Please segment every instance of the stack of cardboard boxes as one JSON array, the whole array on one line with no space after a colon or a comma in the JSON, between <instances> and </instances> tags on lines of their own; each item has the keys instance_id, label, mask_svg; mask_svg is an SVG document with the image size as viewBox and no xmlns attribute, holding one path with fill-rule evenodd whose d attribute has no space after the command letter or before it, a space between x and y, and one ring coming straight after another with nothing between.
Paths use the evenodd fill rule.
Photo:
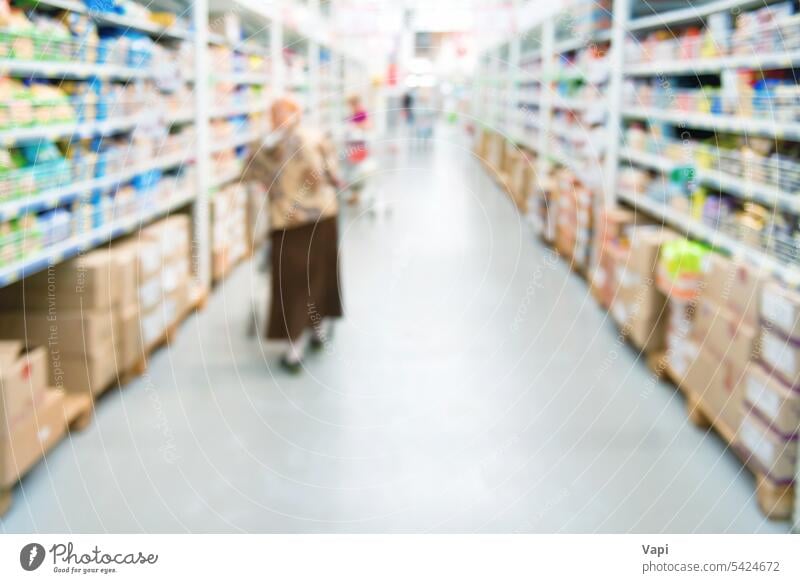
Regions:
<instances>
[{"instance_id":1,"label":"stack of cardboard boxes","mask_svg":"<svg viewBox=\"0 0 800 583\"><path fill-rule=\"evenodd\" d=\"M11 340L21 340L30 345L47 347L49 354L50 382L53 386L75 392L97 393L107 388L117 377L115 342L119 335L119 300L122 290L122 275L111 260L109 249L99 249L52 267L0 291L0 337Z\"/></svg>"},{"instance_id":2,"label":"stack of cardboard boxes","mask_svg":"<svg viewBox=\"0 0 800 583\"><path fill-rule=\"evenodd\" d=\"M508 185L511 196L518 209L523 213L528 213L528 201L535 173L536 155L526 150L515 149L512 156L512 160L509 166Z\"/></svg>"},{"instance_id":3,"label":"stack of cardboard boxes","mask_svg":"<svg viewBox=\"0 0 800 583\"><path fill-rule=\"evenodd\" d=\"M734 435L739 427L742 415L742 380L749 362L758 358L759 346L758 300L762 279L756 270L745 264L738 264L712 252L707 258L707 270L688 336L680 337L686 331L672 331L670 338L669 365L682 386L700 400L711 419L726 435Z\"/></svg>"},{"instance_id":4,"label":"stack of cardboard boxes","mask_svg":"<svg viewBox=\"0 0 800 583\"><path fill-rule=\"evenodd\" d=\"M248 195L246 187L242 184L234 183L214 194L211 207L212 211L212 275L215 280L219 280L225 277L238 262L245 257L249 249L247 221Z\"/></svg>"},{"instance_id":5,"label":"stack of cardboard boxes","mask_svg":"<svg viewBox=\"0 0 800 583\"><path fill-rule=\"evenodd\" d=\"M124 252L131 255L136 260L135 279L132 284L136 294L135 305L131 303L126 311L127 318L135 318L134 313L138 312L142 352L134 346L132 353L126 350L123 358L128 362L141 358L160 342L169 328L181 320L189 309L190 299L190 223L187 215L176 215L153 224L142 230L138 239L122 244Z\"/></svg>"},{"instance_id":6,"label":"stack of cardboard boxes","mask_svg":"<svg viewBox=\"0 0 800 583\"><path fill-rule=\"evenodd\" d=\"M138 235L107 248L98 249L35 274L16 284L0 290L0 338L25 341L29 345L46 347L49 353L50 384L69 391L96 395L118 381L119 376L143 359L149 346L186 312L189 303L190 257L189 218L184 215L176 215L142 229Z\"/></svg>"},{"instance_id":7,"label":"stack of cardboard boxes","mask_svg":"<svg viewBox=\"0 0 800 583\"><path fill-rule=\"evenodd\" d=\"M593 295L600 305L607 309L611 306L615 288L615 266L612 253L613 248L622 245L627 238L626 230L635 224L636 214L624 209L605 209L597 213L597 218L592 249L593 257L593 268L589 274L590 288Z\"/></svg>"},{"instance_id":8,"label":"stack of cardboard boxes","mask_svg":"<svg viewBox=\"0 0 800 583\"><path fill-rule=\"evenodd\" d=\"M531 215L536 233L546 244L553 245L555 241L558 210L557 198L558 194L557 183L555 173L552 169L541 174L537 174L534 183L533 207Z\"/></svg>"},{"instance_id":9,"label":"stack of cardboard boxes","mask_svg":"<svg viewBox=\"0 0 800 583\"><path fill-rule=\"evenodd\" d=\"M637 226L629 228L627 241L623 244L608 247L609 260L613 263L613 282L614 288L610 309L613 318L623 332L638 349L646 353L663 350L665 344L666 318L666 299L655 284L655 276L661 244L676 237L674 233L659 226Z\"/></svg>"},{"instance_id":10,"label":"stack of cardboard boxes","mask_svg":"<svg viewBox=\"0 0 800 583\"><path fill-rule=\"evenodd\" d=\"M48 372L47 351L43 346L26 351L21 341L0 341L0 515L6 510L5 506L9 501L7 491L65 434L67 423L64 414L64 396L62 392L48 388Z\"/></svg>"},{"instance_id":11,"label":"stack of cardboard boxes","mask_svg":"<svg viewBox=\"0 0 800 583\"><path fill-rule=\"evenodd\" d=\"M584 186L574 173L568 169L560 169L556 176L558 192L558 202L555 246L561 255L571 260L575 266L584 269L588 268L589 264L592 235L592 213L593 200L592 191Z\"/></svg>"},{"instance_id":12,"label":"stack of cardboard boxes","mask_svg":"<svg viewBox=\"0 0 800 583\"><path fill-rule=\"evenodd\" d=\"M475 144L475 154L482 163L486 164L490 151L493 133L486 128L478 129Z\"/></svg>"},{"instance_id":13,"label":"stack of cardboard boxes","mask_svg":"<svg viewBox=\"0 0 800 583\"><path fill-rule=\"evenodd\" d=\"M760 337L760 361L750 363L747 369L741 393L743 415L738 436L739 446L750 455L750 460L775 484L793 483L797 466L798 434L800 430L800 293L786 288L774 281L767 281L762 288L760 307L761 324Z\"/></svg>"},{"instance_id":14,"label":"stack of cardboard boxes","mask_svg":"<svg viewBox=\"0 0 800 583\"><path fill-rule=\"evenodd\" d=\"M492 132L489 141L486 160L490 171L495 175L499 175L502 171L506 149L506 142L503 136L496 132Z\"/></svg>"}]
</instances>

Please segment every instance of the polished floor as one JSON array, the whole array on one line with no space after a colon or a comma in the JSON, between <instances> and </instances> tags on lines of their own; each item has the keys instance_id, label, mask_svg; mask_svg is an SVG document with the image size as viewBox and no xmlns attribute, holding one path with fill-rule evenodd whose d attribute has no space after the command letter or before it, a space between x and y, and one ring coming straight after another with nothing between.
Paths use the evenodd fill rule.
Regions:
<instances>
[{"instance_id":1,"label":"polished floor","mask_svg":"<svg viewBox=\"0 0 800 583\"><path fill-rule=\"evenodd\" d=\"M632 350L619 342L614 326L589 296L585 284L546 251L454 133L441 133L427 149L395 141L391 159L375 183L393 212L380 218L349 208L342 216L343 277L347 315L324 352L309 359L303 376L291 377L273 367L277 348L246 336L252 300L263 303L263 281L250 262L217 288L206 310L184 324L173 347L154 356L146 376L100 400L94 425L58 447L23 480L11 512L0 523L0 531L163 532L785 532L789 525L765 521L756 508L752 478L717 438L687 423L681 395L654 380Z\"/></svg>"}]
</instances>

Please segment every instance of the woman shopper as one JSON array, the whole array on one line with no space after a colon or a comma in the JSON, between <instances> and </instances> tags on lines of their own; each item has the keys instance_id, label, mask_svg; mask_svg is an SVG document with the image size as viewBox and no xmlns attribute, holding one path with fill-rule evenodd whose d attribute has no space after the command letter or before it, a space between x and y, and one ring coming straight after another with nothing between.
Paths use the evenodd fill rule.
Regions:
<instances>
[{"instance_id":1,"label":"woman shopper","mask_svg":"<svg viewBox=\"0 0 800 583\"><path fill-rule=\"evenodd\" d=\"M282 366L292 373L299 373L308 343L318 349L322 347L330 334L331 319L342 315L339 275L337 218L338 208L336 191L340 183L337 172L337 162L330 143L318 132L303 126L300 106L291 98L283 97L276 100L271 107L273 130L265 140L256 146L243 176L244 180L260 181L268 188L271 232L272 295L267 328L267 338L286 341L286 351L280 361Z\"/></svg>"},{"instance_id":2,"label":"woman shopper","mask_svg":"<svg viewBox=\"0 0 800 583\"><path fill-rule=\"evenodd\" d=\"M365 177L369 170L370 155L368 141L368 133L372 125L367 111L358 95L352 95L347 100L350 110L350 114L347 119L347 135L346 139L347 161L347 178L351 194L347 201L351 205L359 204L365 184Z\"/></svg>"}]
</instances>

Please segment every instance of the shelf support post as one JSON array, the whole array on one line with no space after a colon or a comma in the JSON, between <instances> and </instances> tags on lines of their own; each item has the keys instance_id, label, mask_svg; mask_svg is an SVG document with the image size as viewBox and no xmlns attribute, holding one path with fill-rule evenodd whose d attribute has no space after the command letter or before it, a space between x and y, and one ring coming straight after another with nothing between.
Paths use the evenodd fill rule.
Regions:
<instances>
[{"instance_id":1,"label":"shelf support post","mask_svg":"<svg viewBox=\"0 0 800 583\"><path fill-rule=\"evenodd\" d=\"M198 285L204 292L211 289L211 255L209 198L210 192L210 135L209 126L210 90L208 73L211 69L208 46L208 0L195 0L192 4L194 31L194 61L195 81L194 92L196 144L195 155L196 189L193 211L194 231L192 257L195 278Z\"/></svg>"}]
</instances>

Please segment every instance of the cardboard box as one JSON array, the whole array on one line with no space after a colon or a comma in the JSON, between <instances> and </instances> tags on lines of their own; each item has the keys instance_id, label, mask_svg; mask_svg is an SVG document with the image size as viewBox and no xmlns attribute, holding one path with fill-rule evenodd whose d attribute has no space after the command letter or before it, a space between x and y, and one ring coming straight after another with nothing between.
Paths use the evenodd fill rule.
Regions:
<instances>
[{"instance_id":1,"label":"cardboard box","mask_svg":"<svg viewBox=\"0 0 800 583\"><path fill-rule=\"evenodd\" d=\"M759 324L759 318L761 291L765 278L757 268L741 262L731 262L731 283L728 302L728 306L737 313L741 314L745 322L756 328Z\"/></svg>"},{"instance_id":2,"label":"cardboard box","mask_svg":"<svg viewBox=\"0 0 800 583\"><path fill-rule=\"evenodd\" d=\"M751 363L747 368L746 378L744 385L744 398L746 410L752 410L764 420L772 430L787 437L796 436L800 430L800 393L793 391L767 372L763 367L755 363Z\"/></svg>"},{"instance_id":3,"label":"cardboard box","mask_svg":"<svg viewBox=\"0 0 800 583\"><path fill-rule=\"evenodd\" d=\"M703 261L703 269L704 275L702 287L701 298L720 306L728 305L732 280L730 276L732 273L730 260L720 254L711 252L707 254Z\"/></svg>"},{"instance_id":4,"label":"cardboard box","mask_svg":"<svg viewBox=\"0 0 800 583\"><path fill-rule=\"evenodd\" d=\"M624 238L623 235L626 228L635 224L637 216L633 211L621 208L615 209L607 209L602 211L598 214L597 235L599 240L606 243L620 240Z\"/></svg>"},{"instance_id":5,"label":"cardboard box","mask_svg":"<svg viewBox=\"0 0 800 583\"><path fill-rule=\"evenodd\" d=\"M736 432L740 426L742 413L743 391L741 379L736 372L737 368L731 366L729 362L720 360L717 355L700 347L690 339L681 344L688 348L684 350L671 349L668 353L668 361L673 372L684 389L697 396L702 402L714 423L726 426L731 432Z\"/></svg>"},{"instance_id":6,"label":"cardboard box","mask_svg":"<svg viewBox=\"0 0 800 583\"><path fill-rule=\"evenodd\" d=\"M683 377L678 379L684 389L699 397L704 403L708 404L715 399L714 395L721 393L719 385L721 376L719 368L721 363L707 351L695 345L697 351L693 359L686 353L687 358L684 364L685 370Z\"/></svg>"},{"instance_id":7,"label":"cardboard box","mask_svg":"<svg viewBox=\"0 0 800 583\"><path fill-rule=\"evenodd\" d=\"M191 242L191 227L188 215L178 214L167 217L141 230L141 239L156 242L159 246L161 256L166 259L178 257L182 255L189 257Z\"/></svg>"},{"instance_id":8,"label":"cardboard box","mask_svg":"<svg viewBox=\"0 0 800 583\"><path fill-rule=\"evenodd\" d=\"M728 309L714 306L709 301L703 301L701 310L704 314L704 319L709 318L707 333L702 346L706 347L722 359L728 360L742 371L749 361L759 359L759 330L744 322L741 316Z\"/></svg>"},{"instance_id":9,"label":"cardboard box","mask_svg":"<svg viewBox=\"0 0 800 583\"><path fill-rule=\"evenodd\" d=\"M42 400L29 414L11 425L0 439L0 486L7 487L12 486L40 460L48 450L61 440L68 427L64 416L63 395L59 391L45 390Z\"/></svg>"},{"instance_id":10,"label":"cardboard box","mask_svg":"<svg viewBox=\"0 0 800 583\"><path fill-rule=\"evenodd\" d=\"M628 282L620 283L620 276L624 277L627 273L624 269L620 269L615 275L617 286L611 305L611 315L623 331L632 341L635 346L646 352L664 349L667 328L666 299L655 287L654 282L645 280L638 280L634 283Z\"/></svg>"},{"instance_id":11,"label":"cardboard box","mask_svg":"<svg viewBox=\"0 0 800 583\"><path fill-rule=\"evenodd\" d=\"M113 282L117 289L118 305L124 307L135 306L138 302L138 259L135 247L130 245L117 245L111 248Z\"/></svg>"},{"instance_id":12,"label":"cardboard box","mask_svg":"<svg viewBox=\"0 0 800 583\"><path fill-rule=\"evenodd\" d=\"M59 362L54 364L51 370L51 383L57 388L74 393L88 393L94 395L103 391L116 381L118 371L116 357L116 348L113 342L109 341L99 346L94 347L92 351L83 355L64 355Z\"/></svg>"},{"instance_id":13,"label":"cardboard box","mask_svg":"<svg viewBox=\"0 0 800 583\"><path fill-rule=\"evenodd\" d=\"M26 338L31 345L47 346L51 353L55 351L70 355L79 355L100 345L112 343L114 322L116 312L112 307L93 311L59 310L55 312L0 313L0 337L8 339Z\"/></svg>"},{"instance_id":14,"label":"cardboard box","mask_svg":"<svg viewBox=\"0 0 800 583\"><path fill-rule=\"evenodd\" d=\"M629 254L625 267L629 270L640 275L654 278L654 274L658 263L661 245L675 238L676 234L659 226L638 226L629 230L630 239Z\"/></svg>"},{"instance_id":15,"label":"cardboard box","mask_svg":"<svg viewBox=\"0 0 800 583\"><path fill-rule=\"evenodd\" d=\"M140 323L140 313L136 305L122 310L120 314L120 335L116 343L118 367L122 371L129 371L144 359L145 355L142 343Z\"/></svg>"},{"instance_id":16,"label":"cardboard box","mask_svg":"<svg viewBox=\"0 0 800 583\"><path fill-rule=\"evenodd\" d=\"M46 348L40 347L25 352L22 341L0 341L0 431L4 430L7 425L11 425L18 419L27 415L42 398L48 382L48 362Z\"/></svg>"},{"instance_id":17,"label":"cardboard box","mask_svg":"<svg viewBox=\"0 0 800 583\"><path fill-rule=\"evenodd\" d=\"M787 385L800 388L800 345L795 344L788 339L765 327L762 331L761 342L761 357L773 374L777 375Z\"/></svg>"},{"instance_id":18,"label":"cardboard box","mask_svg":"<svg viewBox=\"0 0 800 583\"><path fill-rule=\"evenodd\" d=\"M154 276L159 274L162 265L163 259L160 246L157 241L140 238L126 240L114 247L117 249L122 249L126 252L131 252L135 255L137 267L136 272L136 279L139 283L145 281Z\"/></svg>"},{"instance_id":19,"label":"cardboard box","mask_svg":"<svg viewBox=\"0 0 800 583\"><path fill-rule=\"evenodd\" d=\"M774 483L781 484L793 482L795 477L796 457L798 447L797 438L787 439L773 431L756 415L751 412L745 412L743 416L736 443L750 456L748 463L765 473Z\"/></svg>"},{"instance_id":20,"label":"cardboard box","mask_svg":"<svg viewBox=\"0 0 800 583\"><path fill-rule=\"evenodd\" d=\"M117 288L112 285L111 258L107 249L99 249L64 262L26 278L21 281L0 290L0 309L7 310L45 310L54 307L60 309L100 309L113 305L117 300Z\"/></svg>"},{"instance_id":21,"label":"cardboard box","mask_svg":"<svg viewBox=\"0 0 800 583\"><path fill-rule=\"evenodd\" d=\"M536 159L523 150L520 154L519 160L512 170L510 177L510 187L516 203L519 209L524 213L528 213L528 200L530 195L535 169Z\"/></svg>"},{"instance_id":22,"label":"cardboard box","mask_svg":"<svg viewBox=\"0 0 800 583\"><path fill-rule=\"evenodd\" d=\"M760 306L760 314L763 320L767 322L774 328L780 331L785 337L795 339L800 342L800 293L788 289L773 281L768 281L763 285Z\"/></svg>"}]
</instances>

